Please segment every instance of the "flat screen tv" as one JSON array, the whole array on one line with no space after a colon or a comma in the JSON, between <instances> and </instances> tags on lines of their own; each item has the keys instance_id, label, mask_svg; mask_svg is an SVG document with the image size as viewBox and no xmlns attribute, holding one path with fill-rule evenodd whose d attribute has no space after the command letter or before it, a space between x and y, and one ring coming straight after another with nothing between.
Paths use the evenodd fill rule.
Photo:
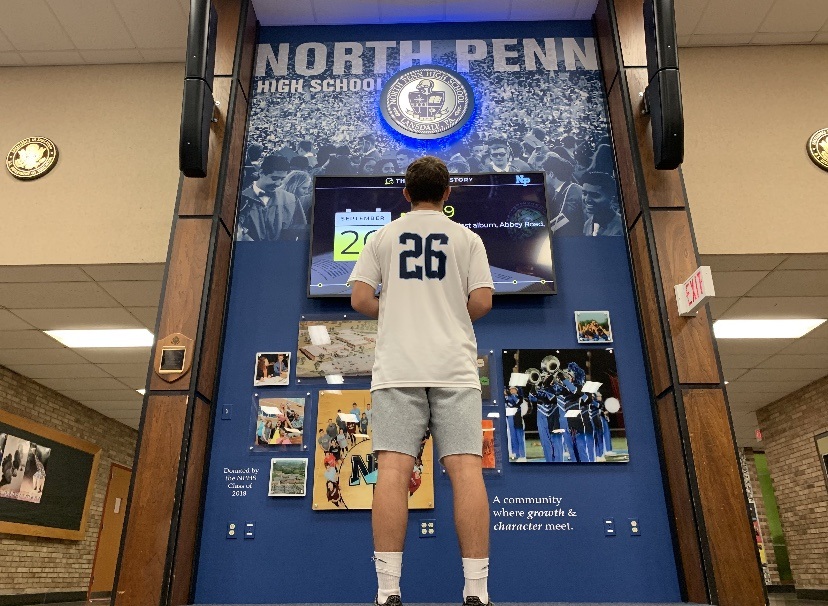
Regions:
<instances>
[{"instance_id":1,"label":"flat screen tv","mask_svg":"<svg viewBox=\"0 0 828 606\"><path fill-rule=\"evenodd\" d=\"M486 248L495 286L495 294L520 294L549 295L557 293L545 191L545 181L543 172L527 172L522 174L504 173L450 176L452 191L443 211L446 215L480 235ZM403 197L404 177L397 175L377 176L317 176L314 182L308 290L308 297L350 297L351 288L347 282L359 254L368 238L383 226L412 209Z\"/></svg>"}]
</instances>

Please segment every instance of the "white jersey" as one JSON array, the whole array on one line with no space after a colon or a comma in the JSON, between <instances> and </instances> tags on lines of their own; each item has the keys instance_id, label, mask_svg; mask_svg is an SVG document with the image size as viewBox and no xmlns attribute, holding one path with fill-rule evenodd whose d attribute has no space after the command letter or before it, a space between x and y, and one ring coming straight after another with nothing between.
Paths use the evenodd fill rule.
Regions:
<instances>
[{"instance_id":1,"label":"white jersey","mask_svg":"<svg viewBox=\"0 0 828 606\"><path fill-rule=\"evenodd\" d=\"M414 210L385 226L369 238L348 281L362 281L375 288L382 283L379 308L378 339L372 375L372 390L395 387L418 387L481 388L476 365L477 345L467 307L469 293L478 288L494 288L485 248L480 237L464 226L453 221L438 210Z\"/></svg>"}]
</instances>

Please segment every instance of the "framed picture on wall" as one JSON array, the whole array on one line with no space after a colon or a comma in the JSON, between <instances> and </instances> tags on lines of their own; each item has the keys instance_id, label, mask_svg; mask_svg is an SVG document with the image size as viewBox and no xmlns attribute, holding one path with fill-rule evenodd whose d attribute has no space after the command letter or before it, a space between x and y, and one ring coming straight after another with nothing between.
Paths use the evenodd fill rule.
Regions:
<instances>
[{"instance_id":1,"label":"framed picture on wall","mask_svg":"<svg viewBox=\"0 0 828 606\"><path fill-rule=\"evenodd\" d=\"M93 444L7 412L0 410L0 533L17 534L74 540L82 540L85 533L101 449Z\"/></svg>"},{"instance_id":2,"label":"framed picture on wall","mask_svg":"<svg viewBox=\"0 0 828 606\"><path fill-rule=\"evenodd\" d=\"M815 436L815 438L817 449L824 473L826 485L826 489L828 489L828 432L826 432Z\"/></svg>"},{"instance_id":3,"label":"framed picture on wall","mask_svg":"<svg viewBox=\"0 0 828 606\"><path fill-rule=\"evenodd\" d=\"M610 319L610 315L608 311L575 311L575 320L577 340L581 344L592 343L609 343L613 341Z\"/></svg>"},{"instance_id":4,"label":"framed picture on wall","mask_svg":"<svg viewBox=\"0 0 828 606\"><path fill-rule=\"evenodd\" d=\"M289 384L291 357L290 352L258 352L256 356L254 378L254 386L258 387L269 386L283 386Z\"/></svg>"}]
</instances>

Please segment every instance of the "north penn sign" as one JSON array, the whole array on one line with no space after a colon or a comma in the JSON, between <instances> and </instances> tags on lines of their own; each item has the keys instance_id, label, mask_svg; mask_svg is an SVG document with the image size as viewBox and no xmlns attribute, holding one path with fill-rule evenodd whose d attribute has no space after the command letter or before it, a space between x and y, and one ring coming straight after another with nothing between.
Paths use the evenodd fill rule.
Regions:
<instances>
[{"instance_id":1,"label":"north penn sign","mask_svg":"<svg viewBox=\"0 0 828 606\"><path fill-rule=\"evenodd\" d=\"M461 76L452 70L436 66L413 66L399 72L390 79L383 88L381 96L381 112L388 124L395 130L403 135L418 139L435 139L444 137L461 129L469 121L474 109L474 96L469 83Z\"/></svg>"}]
</instances>

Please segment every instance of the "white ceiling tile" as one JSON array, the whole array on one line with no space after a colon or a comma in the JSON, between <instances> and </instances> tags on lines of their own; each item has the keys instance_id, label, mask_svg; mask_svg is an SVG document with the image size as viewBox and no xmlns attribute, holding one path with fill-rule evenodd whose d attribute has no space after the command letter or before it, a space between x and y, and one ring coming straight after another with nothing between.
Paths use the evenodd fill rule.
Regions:
<instances>
[{"instance_id":1,"label":"white ceiling tile","mask_svg":"<svg viewBox=\"0 0 828 606\"><path fill-rule=\"evenodd\" d=\"M685 47L690 45L691 37L691 36L687 35L689 36L678 36L677 39L677 45L680 47Z\"/></svg>"},{"instance_id":2,"label":"white ceiling tile","mask_svg":"<svg viewBox=\"0 0 828 606\"><path fill-rule=\"evenodd\" d=\"M732 368L739 369L747 369L756 367L761 365L763 361L767 359L769 355L761 354L729 354L727 355L721 354L721 362L723 369L728 369Z\"/></svg>"},{"instance_id":3,"label":"white ceiling tile","mask_svg":"<svg viewBox=\"0 0 828 606\"><path fill-rule=\"evenodd\" d=\"M828 270L828 254L795 254L789 256L787 260L780 264L776 270Z\"/></svg>"},{"instance_id":4,"label":"white ceiling tile","mask_svg":"<svg viewBox=\"0 0 828 606\"><path fill-rule=\"evenodd\" d=\"M723 272L713 272L713 280L716 296L727 297L740 297L744 295L769 273L765 271L723 271Z\"/></svg>"},{"instance_id":5,"label":"white ceiling tile","mask_svg":"<svg viewBox=\"0 0 828 606\"><path fill-rule=\"evenodd\" d=\"M138 402L142 401L142 396L133 390L125 387L123 389L105 390L63 390L60 392L69 397L82 403L91 402L120 401L134 401Z\"/></svg>"},{"instance_id":6,"label":"white ceiling tile","mask_svg":"<svg viewBox=\"0 0 828 606\"><path fill-rule=\"evenodd\" d=\"M477 0L447 0L446 5L446 20L452 22L463 22L487 20L496 21L506 21L509 17L509 2L503 1L482 3Z\"/></svg>"},{"instance_id":7,"label":"white ceiling tile","mask_svg":"<svg viewBox=\"0 0 828 606\"><path fill-rule=\"evenodd\" d=\"M689 46L736 46L749 44L754 34L752 33L746 33L742 34L692 34Z\"/></svg>"},{"instance_id":8,"label":"white ceiling tile","mask_svg":"<svg viewBox=\"0 0 828 606\"><path fill-rule=\"evenodd\" d=\"M733 381L737 379L749 371L746 369L723 369L724 379L727 381Z\"/></svg>"},{"instance_id":9,"label":"white ceiling tile","mask_svg":"<svg viewBox=\"0 0 828 606\"><path fill-rule=\"evenodd\" d=\"M137 49L120 49L118 50L83 50L79 51L85 62L89 64L126 64L145 63L142 53Z\"/></svg>"},{"instance_id":10,"label":"white ceiling tile","mask_svg":"<svg viewBox=\"0 0 828 606\"><path fill-rule=\"evenodd\" d=\"M144 376L138 377L131 377L119 378L119 381L129 387L136 390L146 388L147 378L145 373Z\"/></svg>"},{"instance_id":11,"label":"white ceiling tile","mask_svg":"<svg viewBox=\"0 0 828 606\"><path fill-rule=\"evenodd\" d=\"M128 307L128 311L134 316L147 328L154 332L158 313L158 308L154 307Z\"/></svg>"},{"instance_id":12,"label":"white ceiling tile","mask_svg":"<svg viewBox=\"0 0 828 606\"><path fill-rule=\"evenodd\" d=\"M748 292L748 297L828 297L828 270L783 270L777 269L769 274L766 278ZM716 286L718 294L718 283L714 282ZM827 306L825 312L828 313Z\"/></svg>"},{"instance_id":13,"label":"white ceiling tile","mask_svg":"<svg viewBox=\"0 0 828 606\"><path fill-rule=\"evenodd\" d=\"M91 282L91 278L77 266L73 265L34 265L16 266L6 265L0 267L0 283L4 283L71 282Z\"/></svg>"},{"instance_id":14,"label":"white ceiling tile","mask_svg":"<svg viewBox=\"0 0 828 606\"><path fill-rule=\"evenodd\" d=\"M381 23L413 23L440 22L445 21L445 0L384 0L379 7L379 19ZM337 0L315 0L314 5L319 22L323 24L323 12L320 5L324 3L329 3Z\"/></svg>"},{"instance_id":15,"label":"white ceiling tile","mask_svg":"<svg viewBox=\"0 0 828 606\"><path fill-rule=\"evenodd\" d=\"M731 307L738 299L738 297L727 298L718 296L718 284L714 277L714 286L716 290L717 296L709 300L709 308L713 319L717 319L723 315L729 307Z\"/></svg>"},{"instance_id":16,"label":"white ceiling tile","mask_svg":"<svg viewBox=\"0 0 828 606\"><path fill-rule=\"evenodd\" d=\"M317 23L324 24L367 23L378 23L380 18L379 0L350 0L346 3L336 0L313 0L312 4Z\"/></svg>"},{"instance_id":17,"label":"white ceiling tile","mask_svg":"<svg viewBox=\"0 0 828 606\"><path fill-rule=\"evenodd\" d=\"M693 33L701 17L709 0L677 0L674 5L676 28L678 36L688 36Z\"/></svg>"},{"instance_id":18,"label":"white ceiling tile","mask_svg":"<svg viewBox=\"0 0 828 606\"><path fill-rule=\"evenodd\" d=\"M515 20L554 20L558 19L565 20L572 19L575 12L576 4L575 0L562 0L554 3L547 0L512 0L512 6L510 15L510 19Z\"/></svg>"},{"instance_id":19,"label":"white ceiling tile","mask_svg":"<svg viewBox=\"0 0 828 606\"><path fill-rule=\"evenodd\" d=\"M112 282L99 282L98 284L117 300L121 304L125 306L140 307L156 307L159 305L161 290L161 281L114 281Z\"/></svg>"},{"instance_id":20,"label":"white ceiling tile","mask_svg":"<svg viewBox=\"0 0 828 606\"><path fill-rule=\"evenodd\" d=\"M142 399L131 401L111 401L95 402L96 409L106 414L116 417L127 417L136 416L140 417L142 406Z\"/></svg>"},{"instance_id":21,"label":"white ceiling tile","mask_svg":"<svg viewBox=\"0 0 828 606\"><path fill-rule=\"evenodd\" d=\"M117 307L118 303L99 286L92 282L56 282L52 283L0 283L0 306L17 309L71 308L90 307Z\"/></svg>"},{"instance_id":22,"label":"white ceiling tile","mask_svg":"<svg viewBox=\"0 0 828 606\"><path fill-rule=\"evenodd\" d=\"M740 299L723 314L722 318L733 319L808 318L828 318L828 297L777 297L744 297Z\"/></svg>"},{"instance_id":23,"label":"white ceiling tile","mask_svg":"<svg viewBox=\"0 0 828 606\"><path fill-rule=\"evenodd\" d=\"M746 372L739 380L739 382L750 381L766 382L783 381L789 382L801 381L803 385L823 377L828 373L828 368L766 368L762 369L753 369Z\"/></svg>"},{"instance_id":24,"label":"white ceiling tile","mask_svg":"<svg viewBox=\"0 0 828 606\"><path fill-rule=\"evenodd\" d=\"M64 348L62 344L40 331L32 329L28 330L0 331L0 350L5 349L43 349Z\"/></svg>"},{"instance_id":25,"label":"white ceiling tile","mask_svg":"<svg viewBox=\"0 0 828 606\"><path fill-rule=\"evenodd\" d=\"M98 282L109 281L162 281L164 276L165 263L151 263L143 264L137 263L135 264L113 264L83 265L79 267L93 279Z\"/></svg>"},{"instance_id":26,"label":"white ceiling tile","mask_svg":"<svg viewBox=\"0 0 828 606\"><path fill-rule=\"evenodd\" d=\"M774 269L783 262L788 259L789 255L779 254L733 254L729 255L701 255L701 264L710 266L713 272L742 271L769 271Z\"/></svg>"},{"instance_id":27,"label":"white ceiling tile","mask_svg":"<svg viewBox=\"0 0 828 606\"><path fill-rule=\"evenodd\" d=\"M98 364L97 367L108 374L117 378L141 376L146 377L148 370L149 358L146 363L106 364Z\"/></svg>"},{"instance_id":28,"label":"white ceiling tile","mask_svg":"<svg viewBox=\"0 0 828 606\"><path fill-rule=\"evenodd\" d=\"M91 363L85 363L83 364L20 364L8 365L11 369L18 373L35 380L46 379L91 378L95 377L106 378L108 375L103 370Z\"/></svg>"},{"instance_id":29,"label":"white ceiling tile","mask_svg":"<svg viewBox=\"0 0 828 606\"><path fill-rule=\"evenodd\" d=\"M128 29L132 39L139 48L169 48L186 46L188 24L178 5L170 0L143 0L139 3L132 0L112 0Z\"/></svg>"},{"instance_id":30,"label":"white ceiling tile","mask_svg":"<svg viewBox=\"0 0 828 606\"><path fill-rule=\"evenodd\" d=\"M790 33L756 33L751 40L751 44L758 45L776 45L799 44L805 44L811 42L815 36L815 32L792 32Z\"/></svg>"},{"instance_id":31,"label":"white ceiling tile","mask_svg":"<svg viewBox=\"0 0 828 606\"><path fill-rule=\"evenodd\" d=\"M73 49L74 45L47 4L44 0L28 0L24 2L0 2L0 21L4 33L17 50L24 51L57 50Z\"/></svg>"},{"instance_id":32,"label":"white ceiling tile","mask_svg":"<svg viewBox=\"0 0 828 606\"><path fill-rule=\"evenodd\" d=\"M315 23L314 10L310 0L257 0L253 2L256 12L256 16L262 25L306 25ZM342 10L348 10L344 6Z\"/></svg>"},{"instance_id":33,"label":"white ceiling tile","mask_svg":"<svg viewBox=\"0 0 828 606\"><path fill-rule=\"evenodd\" d=\"M812 41L812 44L828 44L828 32L822 32L818 33Z\"/></svg>"},{"instance_id":34,"label":"white ceiling tile","mask_svg":"<svg viewBox=\"0 0 828 606\"><path fill-rule=\"evenodd\" d=\"M598 1L596 0L579 0L579 1L572 18L576 20L590 20L594 14L597 7Z\"/></svg>"},{"instance_id":35,"label":"white ceiling tile","mask_svg":"<svg viewBox=\"0 0 828 606\"><path fill-rule=\"evenodd\" d=\"M803 381L750 381L743 378L742 380L729 383L726 389L729 394L764 394L775 395L777 399L798 389L808 383Z\"/></svg>"},{"instance_id":36,"label":"white ceiling tile","mask_svg":"<svg viewBox=\"0 0 828 606\"><path fill-rule=\"evenodd\" d=\"M828 322L825 322L820 325L805 335L804 334L803 338L808 339L828 339Z\"/></svg>"},{"instance_id":37,"label":"white ceiling tile","mask_svg":"<svg viewBox=\"0 0 828 606\"><path fill-rule=\"evenodd\" d=\"M71 378L44 378L36 380L45 386L60 392L84 390L117 390L122 389L126 386L116 379L109 377L100 377L90 378L75 377Z\"/></svg>"},{"instance_id":38,"label":"white ceiling tile","mask_svg":"<svg viewBox=\"0 0 828 606\"><path fill-rule=\"evenodd\" d=\"M26 64L43 66L54 65L79 65L84 63L83 59L77 51L50 51L22 52L20 53Z\"/></svg>"},{"instance_id":39,"label":"white ceiling tile","mask_svg":"<svg viewBox=\"0 0 828 606\"><path fill-rule=\"evenodd\" d=\"M63 0L46 0L77 49L120 49L133 47L134 45L124 24L115 8L110 0L74 0L70 3Z\"/></svg>"},{"instance_id":40,"label":"white ceiling tile","mask_svg":"<svg viewBox=\"0 0 828 606\"><path fill-rule=\"evenodd\" d=\"M67 347L62 349L0 349L0 365L7 365L30 364L34 365L49 364L82 364L88 361Z\"/></svg>"},{"instance_id":41,"label":"white ceiling tile","mask_svg":"<svg viewBox=\"0 0 828 606\"><path fill-rule=\"evenodd\" d=\"M15 51L14 47L2 31L0 28L0 53L11 51Z\"/></svg>"},{"instance_id":42,"label":"white ceiling tile","mask_svg":"<svg viewBox=\"0 0 828 606\"><path fill-rule=\"evenodd\" d=\"M141 364L148 365L151 352L150 346L145 348L79 348L74 350L85 359L96 364Z\"/></svg>"},{"instance_id":43,"label":"white ceiling tile","mask_svg":"<svg viewBox=\"0 0 828 606\"><path fill-rule=\"evenodd\" d=\"M0 331L9 330L25 330L35 328L8 310L0 309Z\"/></svg>"},{"instance_id":44,"label":"white ceiling tile","mask_svg":"<svg viewBox=\"0 0 828 606\"><path fill-rule=\"evenodd\" d=\"M828 375L828 354L795 355L793 354L778 354L768 358L757 366L758 368L781 369L807 368L814 369L824 369Z\"/></svg>"},{"instance_id":45,"label":"white ceiling tile","mask_svg":"<svg viewBox=\"0 0 828 606\"><path fill-rule=\"evenodd\" d=\"M160 63L183 63L185 58L186 50L186 45L181 47L157 49L143 48L140 49L141 54L147 62Z\"/></svg>"},{"instance_id":46,"label":"white ceiling tile","mask_svg":"<svg viewBox=\"0 0 828 606\"><path fill-rule=\"evenodd\" d=\"M755 411L785 396L791 392L779 391L765 392L752 393L736 392L732 393L728 392L728 401L732 407L738 408L740 412Z\"/></svg>"},{"instance_id":47,"label":"white ceiling tile","mask_svg":"<svg viewBox=\"0 0 828 606\"><path fill-rule=\"evenodd\" d=\"M189 18L190 3L189 0L179 0L179 4L182 11L182 14L187 18ZM299 4L299 2L295 3Z\"/></svg>"},{"instance_id":48,"label":"white ceiling tile","mask_svg":"<svg viewBox=\"0 0 828 606\"><path fill-rule=\"evenodd\" d=\"M730 0L711 0L697 24L694 33L706 35L721 34L746 34L755 32L764 19L774 0L750 0L749 6L743 3Z\"/></svg>"},{"instance_id":49,"label":"white ceiling tile","mask_svg":"<svg viewBox=\"0 0 828 606\"><path fill-rule=\"evenodd\" d=\"M828 3L824 0L777 0L765 18L759 29L760 32L786 32L791 33L798 32L817 31L828 18Z\"/></svg>"},{"instance_id":50,"label":"white ceiling tile","mask_svg":"<svg viewBox=\"0 0 828 606\"><path fill-rule=\"evenodd\" d=\"M731 354L746 355L764 355L768 356L777 353L795 341L792 339L717 339L717 345L722 358Z\"/></svg>"},{"instance_id":51,"label":"white ceiling tile","mask_svg":"<svg viewBox=\"0 0 828 606\"><path fill-rule=\"evenodd\" d=\"M828 339L822 339L800 338L789 346L782 350L785 355L803 355L828 354Z\"/></svg>"},{"instance_id":52,"label":"white ceiling tile","mask_svg":"<svg viewBox=\"0 0 828 606\"><path fill-rule=\"evenodd\" d=\"M0 52L0 66L9 66L26 65L19 53L15 52Z\"/></svg>"},{"instance_id":53,"label":"white ceiling tile","mask_svg":"<svg viewBox=\"0 0 828 606\"><path fill-rule=\"evenodd\" d=\"M116 328L141 328L145 325L122 307L107 308L43 309L20 309L12 310L15 314L37 328L43 330L66 329L86 329L97 328L101 329Z\"/></svg>"}]
</instances>

